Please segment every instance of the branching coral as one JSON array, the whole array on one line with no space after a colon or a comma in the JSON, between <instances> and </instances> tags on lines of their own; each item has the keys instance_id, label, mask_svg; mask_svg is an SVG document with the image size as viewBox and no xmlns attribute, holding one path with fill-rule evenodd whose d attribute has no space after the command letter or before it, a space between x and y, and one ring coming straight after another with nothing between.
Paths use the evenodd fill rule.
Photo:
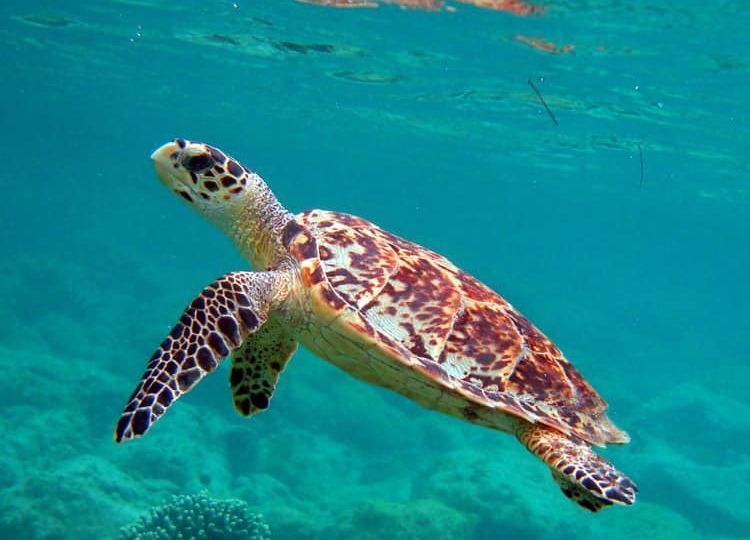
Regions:
<instances>
[{"instance_id":1,"label":"branching coral","mask_svg":"<svg viewBox=\"0 0 750 540\"><path fill-rule=\"evenodd\" d=\"M168 503L153 509L137 523L122 529L119 540L271 540L270 528L263 522L262 516L250 512L247 503L237 500L219 500L209 497L206 492L193 495L184 495L176 496Z\"/></svg>"}]
</instances>

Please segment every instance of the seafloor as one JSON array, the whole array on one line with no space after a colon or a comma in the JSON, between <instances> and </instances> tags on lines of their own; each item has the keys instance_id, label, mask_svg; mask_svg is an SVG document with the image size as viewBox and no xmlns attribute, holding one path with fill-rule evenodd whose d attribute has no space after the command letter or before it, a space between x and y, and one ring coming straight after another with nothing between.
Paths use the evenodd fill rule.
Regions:
<instances>
[{"instance_id":1,"label":"seafloor","mask_svg":"<svg viewBox=\"0 0 750 540\"><path fill-rule=\"evenodd\" d=\"M626 538L638 540L741 539L750 535L749 287L750 192L748 188L748 12L740 2L555 1L529 16L456 4L455 10L339 9L284 0L168 3L149 0L74 2L4 0L0 6L0 184L4 198L0 239L0 538L18 540L115 540L120 529L174 494L206 491L215 498L239 498L264 515L277 540L445 540ZM151 353L192 297L219 274L247 267L223 238L158 185L148 160L149 151L175 135L215 143L264 175L290 210L318 207L353 212L444 254L503 294L554 339L611 405L611 418L632 435L631 444L604 452L642 488L636 506L590 515L566 500L550 480L548 470L510 437L434 414L383 390L367 387L301 350L285 372L269 411L248 421L233 413L224 369L184 397L144 439L115 447L111 435L120 411ZM555 126L526 81L533 79L559 123Z\"/></svg>"}]
</instances>

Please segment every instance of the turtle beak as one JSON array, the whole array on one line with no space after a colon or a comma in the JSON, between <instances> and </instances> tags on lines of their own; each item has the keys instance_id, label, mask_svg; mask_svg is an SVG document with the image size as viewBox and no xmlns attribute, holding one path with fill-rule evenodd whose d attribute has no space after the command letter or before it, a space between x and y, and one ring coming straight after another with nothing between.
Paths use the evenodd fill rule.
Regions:
<instances>
[{"instance_id":1,"label":"turtle beak","mask_svg":"<svg viewBox=\"0 0 750 540\"><path fill-rule=\"evenodd\" d=\"M185 141L180 139L165 144L154 151L151 156L157 175L164 184L169 185L173 184L175 180L178 167L175 166L179 159L182 149L185 145Z\"/></svg>"}]
</instances>

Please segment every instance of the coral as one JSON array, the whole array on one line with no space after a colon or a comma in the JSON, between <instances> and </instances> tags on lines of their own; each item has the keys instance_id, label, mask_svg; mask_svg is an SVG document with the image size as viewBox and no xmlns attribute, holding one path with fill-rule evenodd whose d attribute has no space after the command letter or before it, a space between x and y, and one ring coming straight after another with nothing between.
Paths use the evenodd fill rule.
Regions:
<instances>
[{"instance_id":1,"label":"coral","mask_svg":"<svg viewBox=\"0 0 750 540\"><path fill-rule=\"evenodd\" d=\"M330 532L330 537L343 540L377 540L381 539L404 540L428 539L433 540L450 540L460 538L472 538L478 520L475 515L462 512L435 499L414 499L407 502L397 502L378 500L373 500L353 508L349 516L336 529Z\"/></svg>"},{"instance_id":2,"label":"coral","mask_svg":"<svg viewBox=\"0 0 750 540\"><path fill-rule=\"evenodd\" d=\"M56 440L49 445L49 452L60 459L56 462L39 458L20 460L19 456L30 456L39 446L28 432L23 432L24 440L15 441L21 452L10 450L9 458L3 457L4 464L10 464L14 483L3 488L3 495L0 499L0 538L15 538L19 540L53 540L112 538L113 521L119 523L127 522L137 515L128 502L141 498L141 489L157 493L162 490L153 481L147 480L140 486L132 482L130 477L105 458L89 454L66 456ZM19 412L28 416L33 409L25 408ZM18 416L11 411L8 415L15 421ZM43 420L50 422L53 415L43 416ZM33 426L34 432L41 432L40 428Z\"/></svg>"},{"instance_id":3,"label":"coral","mask_svg":"<svg viewBox=\"0 0 750 540\"><path fill-rule=\"evenodd\" d=\"M238 500L219 500L209 497L206 492L196 494L175 496L169 503L154 509L138 523L122 529L119 540L271 540L270 528L263 522L262 516L250 512L246 503Z\"/></svg>"}]
</instances>

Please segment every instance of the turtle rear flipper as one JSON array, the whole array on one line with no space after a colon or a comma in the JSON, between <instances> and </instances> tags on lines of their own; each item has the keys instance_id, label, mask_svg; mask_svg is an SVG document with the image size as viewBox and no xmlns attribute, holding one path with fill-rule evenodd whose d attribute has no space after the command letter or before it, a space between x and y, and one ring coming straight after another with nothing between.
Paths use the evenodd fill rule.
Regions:
<instances>
[{"instance_id":1,"label":"turtle rear flipper","mask_svg":"<svg viewBox=\"0 0 750 540\"><path fill-rule=\"evenodd\" d=\"M569 498L585 509L596 512L613 504L630 505L634 503L638 489L633 481L617 469L608 461L595 453L587 443L575 437L570 437L545 426L529 424L517 433L519 439L531 452L544 461L551 468L553 478L560 486L563 493Z\"/></svg>"},{"instance_id":2,"label":"turtle rear flipper","mask_svg":"<svg viewBox=\"0 0 750 540\"><path fill-rule=\"evenodd\" d=\"M297 349L298 341L285 330L283 323L271 313L267 322L254 334L246 339L243 345L233 353L233 359L230 377L234 407L242 416L251 416L267 409L281 373Z\"/></svg>"},{"instance_id":3,"label":"turtle rear flipper","mask_svg":"<svg viewBox=\"0 0 750 540\"><path fill-rule=\"evenodd\" d=\"M267 319L273 303L278 300L283 289L282 276L279 272L235 272L223 276L204 289L184 312L179 321L152 357L140 382L131 396L116 426L115 441L120 442L141 436L159 419L173 402L191 389L233 351L241 347L246 338L260 329Z\"/></svg>"}]
</instances>

